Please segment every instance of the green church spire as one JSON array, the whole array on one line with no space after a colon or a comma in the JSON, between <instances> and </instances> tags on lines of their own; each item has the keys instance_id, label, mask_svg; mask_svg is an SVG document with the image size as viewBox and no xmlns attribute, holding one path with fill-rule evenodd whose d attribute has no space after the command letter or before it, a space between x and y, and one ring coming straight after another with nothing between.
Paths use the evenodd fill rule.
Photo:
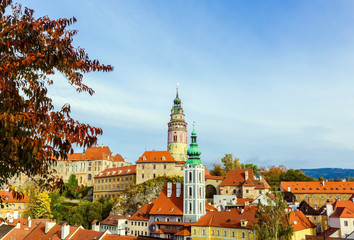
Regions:
<instances>
[{"instance_id":1,"label":"green church spire","mask_svg":"<svg viewBox=\"0 0 354 240\"><path fill-rule=\"evenodd\" d=\"M187 166L189 164L194 165L198 165L202 164L202 163L199 156L201 153L201 152L198 146L197 141L197 135L194 128L194 123L193 126L193 130L191 134L191 140L190 147L187 152L187 153L189 157L186 163Z\"/></svg>"}]
</instances>

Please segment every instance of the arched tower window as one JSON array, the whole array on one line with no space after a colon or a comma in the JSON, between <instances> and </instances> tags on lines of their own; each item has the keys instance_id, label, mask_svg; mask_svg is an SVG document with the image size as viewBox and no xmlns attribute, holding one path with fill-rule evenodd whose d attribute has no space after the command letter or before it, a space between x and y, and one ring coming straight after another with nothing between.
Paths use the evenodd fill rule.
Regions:
<instances>
[{"instance_id":1,"label":"arched tower window","mask_svg":"<svg viewBox=\"0 0 354 240\"><path fill-rule=\"evenodd\" d=\"M192 197L192 187L189 187L189 196Z\"/></svg>"},{"instance_id":2,"label":"arched tower window","mask_svg":"<svg viewBox=\"0 0 354 240\"><path fill-rule=\"evenodd\" d=\"M200 205L200 213L202 213L202 203L201 201L199 207Z\"/></svg>"},{"instance_id":3,"label":"arched tower window","mask_svg":"<svg viewBox=\"0 0 354 240\"><path fill-rule=\"evenodd\" d=\"M199 196L202 197L202 187L199 187Z\"/></svg>"},{"instance_id":4,"label":"arched tower window","mask_svg":"<svg viewBox=\"0 0 354 240\"><path fill-rule=\"evenodd\" d=\"M199 183L203 182L202 181L202 174L203 173L199 172Z\"/></svg>"},{"instance_id":5,"label":"arched tower window","mask_svg":"<svg viewBox=\"0 0 354 240\"><path fill-rule=\"evenodd\" d=\"M177 136L175 136L177 135L173 136L173 141L176 142L177 142Z\"/></svg>"},{"instance_id":6,"label":"arched tower window","mask_svg":"<svg viewBox=\"0 0 354 240\"><path fill-rule=\"evenodd\" d=\"M189 210L191 213L192 209L192 203L190 201L189 206Z\"/></svg>"},{"instance_id":7,"label":"arched tower window","mask_svg":"<svg viewBox=\"0 0 354 240\"><path fill-rule=\"evenodd\" d=\"M189 179L188 179L191 183L192 179L192 172L189 172Z\"/></svg>"}]
</instances>

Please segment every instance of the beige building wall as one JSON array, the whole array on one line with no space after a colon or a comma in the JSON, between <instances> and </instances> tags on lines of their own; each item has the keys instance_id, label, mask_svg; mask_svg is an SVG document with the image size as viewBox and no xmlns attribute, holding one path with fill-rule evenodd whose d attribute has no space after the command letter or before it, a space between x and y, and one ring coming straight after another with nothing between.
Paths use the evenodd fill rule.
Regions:
<instances>
[{"instance_id":1,"label":"beige building wall","mask_svg":"<svg viewBox=\"0 0 354 240\"><path fill-rule=\"evenodd\" d=\"M149 221L147 220L138 220L130 219L132 220L128 220L128 236L136 236L140 235L149 236L150 232L149 231Z\"/></svg>"},{"instance_id":2,"label":"beige building wall","mask_svg":"<svg viewBox=\"0 0 354 240\"><path fill-rule=\"evenodd\" d=\"M182 164L178 164L174 162L162 162L152 163L146 162L148 163L137 163L137 169L136 184L139 184L150 179L152 179L159 176L172 176L174 175L183 176L183 171L180 165L184 166Z\"/></svg>"}]
</instances>

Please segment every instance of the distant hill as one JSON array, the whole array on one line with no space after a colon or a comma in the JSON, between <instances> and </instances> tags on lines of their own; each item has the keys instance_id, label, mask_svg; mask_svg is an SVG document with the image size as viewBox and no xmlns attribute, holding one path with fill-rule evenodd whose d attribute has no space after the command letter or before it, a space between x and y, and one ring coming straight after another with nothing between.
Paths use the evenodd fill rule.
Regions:
<instances>
[{"instance_id":1,"label":"distant hill","mask_svg":"<svg viewBox=\"0 0 354 240\"><path fill-rule=\"evenodd\" d=\"M329 179L337 179L354 178L354 169L331 168L319 168L317 169L299 169L303 172L308 176L315 178L317 178L321 176L328 180Z\"/></svg>"}]
</instances>

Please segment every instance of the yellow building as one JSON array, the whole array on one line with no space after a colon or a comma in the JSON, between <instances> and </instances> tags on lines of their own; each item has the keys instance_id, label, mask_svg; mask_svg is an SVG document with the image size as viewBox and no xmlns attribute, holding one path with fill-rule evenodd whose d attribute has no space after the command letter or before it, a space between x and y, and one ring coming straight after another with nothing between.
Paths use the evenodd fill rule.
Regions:
<instances>
[{"instance_id":1,"label":"yellow building","mask_svg":"<svg viewBox=\"0 0 354 240\"><path fill-rule=\"evenodd\" d=\"M291 240L304 240L306 239L305 235L316 235L316 226L300 211L295 211L290 213L290 221L294 229L294 232L292 237Z\"/></svg>"},{"instance_id":2,"label":"yellow building","mask_svg":"<svg viewBox=\"0 0 354 240\"><path fill-rule=\"evenodd\" d=\"M115 167L128 166L132 164L127 162L121 155L117 154L114 155L110 150L108 146L96 146L88 148L84 153L78 153L68 154L68 159L64 161L59 159L56 163L53 163L52 168L58 176L64 179L64 181L68 181L71 174L74 174L78 180L78 183L88 186L93 186L93 176L97 175L102 171L106 169Z\"/></svg>"},{"instance_id":3,"label":"yellow building","mask_svg":"<svg viewBox=\"0 0 354 240\"><path fill-rule=\"evenodd\" d=\"M100 197L104 197L104 198L117 196L120 193L129 187L135 184L136 180L136 165L129 166L105 169L94 177L93 199L95 200Z\"/></svg>"},{"instance_id":4,"label":"yellow building","mask_svg":"<svg viewBox=\"0 0 354 240\"><path fill-rule=\"evenodd\" d=\"M209 211L196 223L191 225L191 236L193 240L203 240L208 239L213 240L230 239L228 240L237 239L241 239L256 240L256 236L251 227L251 226L256 220L254 214L254 212L246 211L242 213L234 211Z\"/></svg>"},{"instance_id":5,"label":"yellow building","mask_svg":"<svg viewBox=\"0 0 354 240\"><path fill-rule=\"evenodd\" d=\"M3 202L0 206L0 218L7 219L17 219L22 217L23 213L27 208L28 204L29 201L27 196L26 195L21 199L17 199L13 197L11 192L4 190L5 191L0 191L0 197L2 198Z\"/></svg>"},{"instance_id":6,"label":"yellow building","mask_svg":"<svg viewBox=\"0 0 354 240\"><path fill-rule=\"evenodd\" d=\"M347 200L350 198L354 191L354 182L281 182L280 188L282 192L290 192L294 194L296 198L296 201L300 202L304 200L311 206L315 208L318 208L324 205L328 200L335 201L336 199Z\"/></svg>"},{"instance_id":7,"label":"yellow building","mask_svg":"<svg viewBox=\"0 0 354 240\"><path fill-rule=\"evenodd\" d=\"M176 161L168 151L145 151L143 155L136 161L136 184L139 184L147 180L152 179L159 176L171 176L176 175L183 176L183 166L185 162L180 162Z\"/></svg>"}]
</instances>

